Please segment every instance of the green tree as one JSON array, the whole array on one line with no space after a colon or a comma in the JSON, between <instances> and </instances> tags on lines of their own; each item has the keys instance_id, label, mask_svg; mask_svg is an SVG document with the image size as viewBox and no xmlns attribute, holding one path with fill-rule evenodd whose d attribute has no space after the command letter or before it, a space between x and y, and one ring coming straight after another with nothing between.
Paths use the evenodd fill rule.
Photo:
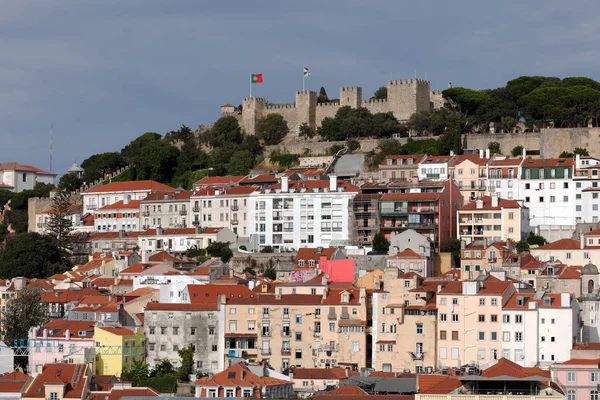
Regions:
<instances>
[{"instance_id":1,"label":"green tree","mask_svg":"<svg viewBox=\"0 0 600 400\"><path fill-rule=\"evenodd\" d=\"M443 91L442 94L445 99L451 100L458 110L468 116L474 116L479 108L485 103L489 101L489 96L486 92L459 87L452 87L454 88L449 88Z\"/></svg>"},{"instance_id":2,"label":"green tree","mask_svg":"<svg viewBox=\"0 0 600 400\"><path fill-rule=\"evenodd\" d=\"M141 380L149 377L150 370L149 369L149 365L141 359L134 359L131 365L130 369L123 369L121 377L122 379L133 382L137 382Z\"/></svg>"},{"instance_id":3,"label":"green tree","mask_svg":"<svg viewBox=\"0 0 600 400\"><path fill-rule=\"evenodd\" d=\"M263 140L265 144L270 145L278 144L288 133L289 131L286 120L280 114L270 114L258 121L256 129L256 134L259 139Z\"/></svg>"},{"instance_id":4,"label":"green tree","mask_svg":"<svg viewBox=\"0 0 600 400\"><path fill-rule=\"evenodd\" d=\"M163 359L157 364L155 366L150 372L149 376L158 378L170 375L175 375L176 372L171 362L167 359Z\"/></svg>"},{"instance_id":5,"label":"green tree","mask_svg":"<svg viewBox=\"0 0 600 400\"><path fill-rule=\"evenodd\" d=\"M254 155L256 155L260 154L262 150L259 139L254 135L245 135L242 142L239 147L240 150L246 150L250 152Z\"/></svg>"},{"instance_id":6,"label":"green tree","mask_svg":"<svg viewBox=\"0 0 600 400\"><path fill-rule=\"evenodd\" d=\"M565 151L564 150L561 154L560 152L559 158L574 158L578 154L582 156L589 156L587 149L583 148L575 148L573 152Z\"/></svg>"},{"instance_id":7,"label":"green tree","mask_svg":"<svg viewBox=\"0 0 600 400\"><path fill-rule=\"evenodd\" d=\"M193 138L193 132L190 128L183 124L178 130L169 132L165 135L165 139L171 143L179 141L187 142Z\"/></svg>"},{"instance_id":8,"label":"green tree","mask_svg":"<svg viewBox=\"0 0 600 400\"><path fill-rule=\"evenodd\" d=\"M63 261L59 248L57 247L52 238L31 232L23 232L12 236L8 236L4 246L0 251L0 275L4 278L23 277L30 278L46 278L56 273L62 272L68 269L70 265Z\"/></svg>"},{"instance_id":9,"label":"green tree","mask_svg":"<svg viewBox=\"0 0 600 400\"><path fill-rule=\"evenodd\" d=\"M488 148L490 151L490 153L495 154L501 153L500 144L501 143L497 142L493 141L495 142L489 142L488 144Z\"/></svg>"},{"instance_id":10,"label":"green tree","mask_svg":"<svg viewBox=\"0 0 600 400\"><path fill-rule=\"evenodd\" d=\"M273 253L274 251L273 247L271 246L265 246L261 248L260 253Z\"/></svg>"},{"instance_id":11,"label":"green tree","mask_svg":"<svg viewBox=\"0 0 600 400\"><path fill-rule=\"evenodd\" d=\"M223 262L226 263L233 257L233 253L229 246L230 243L226 242L213 242L205 248L207 253L214 257L220 257Z\"/></svg>"},{"instance_id":12,"label":"green tree","mask_svg":"<svg viewBox=\"0 0 600 400\"><path fill-rule=\"evenodd\" d=\"M153 141L148 143L140 149L139 153L133 158L133 162L135 170L135 176L137 180L153 180L164 183L170 182L175 174L174 166L176 165L180 150L164 141Z\"/></svg>"},{"instance_id":13,"label":"green tree","mask_svg":"<svg viewBox=\"0 0 600 400\"><path fill-rule=\"evenodd\" d=\"M316 134L315 130L308 125L307 123L304 123L300 125L299 130L299 137L306 139L304 140L312 139Z\"/></svg>"},{"instance_id":14,"label":"green tree","mask_svg":"<svg viewBox=\"0 0 600 400\"><path fill-rule=\"evenodd\" d=\"M215 121L211 129L212 137L211 145L214 147L228 146L241 143L243 139L242 131L237 120L234 116L224 116Z\"/></svg>"},{"instance_id":15,"label":"green tree","mask_svg":"<svg viewBox=\"0 0 600 400\"><path fill-rule=\"evenodd\" d=\"M83 180L75 173L68 173L63 175L62 175L59 181L58 187L62 190L69 192L73 192L80 189L83 184Z\"/></svg>"},{"instance_id":16,"label":"green tree","mask_svg":"<svg viewBox=\"0 0 600 400\"><path fill-rule=\"evenodd\" d=\"M500 121L500 128L506 132L512 132L514 128L518 125L518 120L513 117L510 116L506 117L502 117Z\"/></svg>"},{"instance_id":17,"label":"green tree","mask_svg":"<svg viewBox=\"0 0 600 400\"><path fill-rule=\"evenodd\" d=\"M187 172L194 169L198 162L202 165L198 165L200 166L206 167L208 159L207 157L205 160L200 160L201 156L201 151L194 141L188 140L181 147L180 153L177 158L177 167L175 172L175 176L179 177L183 175Z\"/></svg>"},{"instance_id":18,"label":"green tree","mask_svg":"<svg viewBox=\"0 0 600 400\"><path fill-rule=\"evenodd\" d=\"M512 156L517 157L522 155L524 147L521 145L517 145L512 149L511 154Z\"/></svg>"},{"instance_id":19,"label":"green tree","mask_svg":"<svg viewBox=\"0 0 600 400\"><path fill-rule=\"evenodd\" d=\"M6 222L2 221L0 221L0 242L1 244L4 240L4 239L8 234L9 233L8 228Z\"/></svg>"},{"instance_id":20,"label":"green tree","mask_svg":"<svg viewBox=\"0 0 600 400\"><path fill-rule=\"evenodd\" d=\"M0 213L3 209L5 204L12 199L13 195L13 192L4 189L0 189Z\"/></svg>"},{"instance_id":21,"label":"green tree","mask_svg":"<svg viewBox=\"0 0 600 400\"><path fill-rule=\"evenodd\" d=\"M317 103L326 103L330 101L326 92L325 88L322 86L319 91L319 93L317 97Z\"/></svg>"},{"instance_id":22,"label":"green tree","mask_svg":"<svg viewBox=\"0 0 600 400\"><path fill-rule=\"evenodd\" d=\"M42 326L48 322L47 309L46 304L42 303L41 292L37 287L29 286L18 291L14 297L7 301L6 309L3 313L3 326L4 330L3 335L4 341L10 346L16 339L25 339L29 337L30 328ZM27 365L27 356L23 357L16 357L16 362L22 366Z\"/></svg>"},{"instance_id":23,"label":"green tree","mask_svg":"<svg viewBox=\"0 0 600 400\"><path fill-rule=\"evenodd\" d=\"M374 251L383 253L384 252L388 253L387 252L389 249L390 244L385 237L380 233L376 233L373 239L372 245Z\"/></svg>"},{"instance_id":24,"label":"green tree","mask_svg":"<svg viewBox=\"0 0 600 400\"><path fill-rule=\"evenodd\" d=\"M256 276L256 270L252 267L250 266L248 266L243 269L243 273L249 274L253 276Z\"/></svg>"},{"instance_id":25,"label":"green tree","mask_svg":"<svg viewBox=\"0 0 600 400\"><path fill-rule=\"evenodd\" d=\"M535 234L532 231L527 237L526 239L528 244L531 245L544 246L542 245L548 244L546 240L543 236Z\"/></svg>"},{"instance_id":26,"label":"green tree","mask_svg":"<svg viewBox=\"0 0 600 400\"><path fill-rule=\"evenodd\" d=\"M132 163L143 147L144 147L149 143L161 140L162 136L160 134L152 132L147 132L135 139L126 146L121 150L121 154L127 163ZM82 167L85 169L84 165L85 161L82 163Z\"/></svg>"},{"instance_id":27,"label":"green tree","mask_svg":"<svg viewBox=\"0 0 600 400\"><path fill-rule=\"evenodd\" d=\"M530 246L527 240L521 240L517 242L515 248L517 253L522 253L529 252Z\"/></svg>"},{"instance_id":28,"label":"green tree","mask_svg":"<svg viewBox=\"0 0 600 400\"><path fill-rule=\"evenodd\" d=\"M189 382L189 376L193 373L194 359L194 347L191 343L186 347L182 348L178 350L178 354L180 358L180 362L181 366L179 367L178 376L181 381L185 382Z\"/></svg>"},{"instance_id":29,"label":"green tree","mask_svg":"<svg viewBox=\"0 0 600 400\"><path fill-rule=\"evenodd\" d=\"M461 241L458 239L449 239L441 243L440 247L440 251L443 252L451 253L453 258L454 263L455 267L460 265L461 255Z\"/></svg>"},{"instance_id":30,"label":"green tree","mask_svg":"<svg viewBox=\"0 0 600 400\"><path fill-rule=\"evenodd\" d=\"M276 271L273 266L267 266L263 271L263 276L272 280L276 280L277 276Z\"/></svg>"},{"instance_id":31,"label":"green tree","mask_svg":"<svg viewBox=\"0 0 600 400\"><path fill-rule=\"evenodd\" d=\"M388 92L387 87L383 86L381 86L375 91L373 96L370 98L373 100L386 100Z\"/></svg>"},{"instance_id":32,"label":"green tree","mask_svg":"<svg viewBox=\"0 0 600 400\"><path fill-rule=\"evenodd\" d=\"M254 166L255 162L255 157L250 151L246 150L241 150L234 152L227 167L229 175L247 175Z\"/></svg>"},{"instance_id":33,"label":"green tree","mask_svg":"<svg viewBox=\"0 0 600 400\"><path fill-rule=\"evenodd\" d=\"M83 181L89 184L99 179L104 179L105 174L112 173L126 166L127 163L123 155L117 152L107 152L93 155L84 160L81 165L84 170ZM146 139L140 141L141 144L151 136L147 136ZM135 141L122 150L124 151L135 142ZM137 148L137 144L129 149Z\"/></svg>"},{"instance_id":34,"label":"green tree","mask_svg":"<svg viewBox=\"0 0 600 400\"><path fill-rule=\"evenodd\" d=\"M72 251L73 245L71 235L73 228L72 221L69 214L73 207L73 204L70 197L70 193L63 190L60 190L55 196L52 201L52 208L49 216L48 227L48 233L54 240L63 258L66 259Z\"/></svg>"}]
</instances>

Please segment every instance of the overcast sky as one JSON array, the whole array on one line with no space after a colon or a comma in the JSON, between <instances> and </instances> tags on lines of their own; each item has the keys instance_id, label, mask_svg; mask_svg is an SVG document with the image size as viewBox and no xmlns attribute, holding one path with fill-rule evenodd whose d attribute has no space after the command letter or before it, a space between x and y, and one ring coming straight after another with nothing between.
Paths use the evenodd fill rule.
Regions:
<instances>
[{"instance_id":1,"label":"overcast sky","mask_svg":"<svg viewBox=\"0 0 600 400\"><path fill-rule=\"evenodd\" d=\"M310 0L297 1L107 0L85 1L0 0L0 162L15 161L49 169L49 123L54 122L54 171L61 175L75 159L79 162L95 153L118 150L147 130L163 134L184 124L193 128L217 119L221 103L239 104L249 92L249 73L264 73L264 83L253 86L253 93L274 102L294 102L294 91L302 88L302 66L311 67L312 77L307 80L307 88L316 90L325 85L331 98L338 97L340 86L362 86L365 98L392 76L394 80L417 77L430 79L432 89L444 89L451 80L454 85L475 88L495 88L520 75L587 76L600 81L599 8L595 1L442 1Z\"/></svg>"}]
</instances>

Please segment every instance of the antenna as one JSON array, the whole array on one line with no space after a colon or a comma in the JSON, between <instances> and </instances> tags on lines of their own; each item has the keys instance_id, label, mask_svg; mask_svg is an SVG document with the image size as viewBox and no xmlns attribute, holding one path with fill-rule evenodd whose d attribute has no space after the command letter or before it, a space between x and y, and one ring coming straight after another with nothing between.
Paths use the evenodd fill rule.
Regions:
<instances>
[{"instance_id":1,"label":"antenna","mask_svg":"<svg viewBox=\"0 0 600 400\"><path fill-rule=\"evenodd\" d=\"M50 127L50 151L49 168L49 172L52 172L53 152L53 122L51 122Z\"/></svg>"}]
</instances>

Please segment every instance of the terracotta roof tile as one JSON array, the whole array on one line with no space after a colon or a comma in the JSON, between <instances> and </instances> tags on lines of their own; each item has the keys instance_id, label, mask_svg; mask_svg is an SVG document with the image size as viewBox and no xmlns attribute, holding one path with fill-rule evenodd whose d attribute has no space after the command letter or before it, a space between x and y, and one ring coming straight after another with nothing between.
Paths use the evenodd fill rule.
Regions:
<instances>
[{"instance_id":1,"label":"terracotta roof tile","mask_svg":"<svg viewBox=\"0 0 600 400\"><path fill-rule=\"evenodd\" d=\"M403 259L408 258L425 259L426 257L419 254L418 254L411 249L407 248L393 256L387 258L392 259Z\"/></svg>"},{"instance_id":2,"label":"terracotta roof tile","mask_svg":"<svg viewBox=\"0 0 600 400\"><path fill-rule=\"evenodd\" d=\"M194 183L194 186L202 186L221 185L225 185L230 184L237 183L246 177L245 176L221 176L205 177Z\"/></svg>"},{"instance_id":3,"label":"terracotta roof tile","mask_svg":"<svg viewBox=\"0 0 600 400\"><path fill-rule=\"evenodd\" d=\"M595 366L600 364L600 359L570 359L564 362L558 364L560 365L595 365Z\"/></svg>"},{"instance_id":4,"label":"terracotta roof tile","mask_svg":"<svg viewBox=\"0 0 600 400\"><path fill-rule=\"evenodd\" d=\"M48 364L44 365L41 373L37 375L22 397L44 398L45 394L44 385L48 383L59 383L65 385L65 391L64 398L81 398L87 386L87 382L88 378L85 372L87 368L86 364L71 364L62 363L58 364Z\"/></svg>"},{"instance_id":5,"label":"terracotta roof tile","mask_svg":"<svg viewBox=\"0 0 600 400\"><path fill-rule=\"evenodd\" d=\"M550 250L554 249L567 250L572 249L570 250L580 249L581 247L580 241L568 238L564 238L533 249L534 251L540 249L546 250L546 249Z\"/></svg>"},{"instance_id":6,"label":"terracotta roof tile","mask_svg":"<svg viewBox=\"0 0 600 400\"><path fill-rule=\"evenodd\" d=\"M575 160L571 158L542 158L538 159L528 158L523 162L522 167L527 168L534 167L532 168L549 167L571 167L575 165Z\"/></svg>"},{"instance_id":7,"label":"terracotta roof tile","mask_svg":"<svg viewBox=\"0 0 600 400\"><path fill-rule=\"evenodd\" d=\"M548 305L544 303L544 300L533 300L534 293L520 293L516 292L511 296L503 307L503 309L510 310L522 310L524 311L529 310L529 303L536 303L538 308L571 308L570 302L569 300L569 304L564 307L561 304L561 293L544 293L544 298L551 299L551 303ZM517 301L519 298L523 299L523 305L521 306L517 305Z\"/></svg>"},{"instance_id":8,"label":"terracotta roof tile","mask_svg":"<svg viewBox=\"0 0 600 400\"><path fill-rule=\"evenodd\" d=\"M335 367L331 368L292 368L293 375L294 379L347 379L347 374L346 369L341 367Z\"/></svg>"},{"instance_id":9,"label":"terracotta roof tile","mask_svg":"<svg viewBox=\"0 0 600 400\"><path fill-rule=\"evenodd\" d=\"M140 206L140 200L132 200L127 203L127 204L122 200L113 203L105 206L98 209L98 211L113 210L119 210L130 209L139 210Z\"/></svg>"},{"instance_id":10,"label":"terracotta roof tile","mask_svg":"<svg viewBox=\"0 0 600 400\"><path fill-rule=\"evenodd\" d=\"M510 282L502 281L496 281L489 279L487 281L483 281L483 287L480 287L477 295L500 295L504 293L512 284ZM446 285L439 293L440 295L451 294L462 294L462 281L449 281Z\"/></svg>"},{"instance_id":11,"label":"terracotta roof tile","mask_svg":"<svg viewBox=\"0 0 600 400\"><path fill-rule=\"evenodd\" d=\"M496 364L482 371L481 376L489 378L504 376L508 376L518 378L522 378L534 376L541 376L550 379L550 371L534 367L523 367L511 361L501 357Z\"/></svg>"},{"instance_id":12,"label":"terracotta roof tile","mask_svg":"<svg viewBox=\"0 0 600 400\"><path fill-rule=\"evenodd\" d=\"M28 375L18 371L14 371L0 376L0 393L16 393L21 392L25 384L32 378Z\"/></svg>"},{"instance_id":13,"label":"terracotta roof tile","mask_svg":"<svg viewBox=\"0 0 600 400\"><path fill-rule=\"evenodd\" d=\"M499 210L505 208L524 208L517 200L511 200L500 198L498 198L498 206L492 206L492 196L484 196L479 199L464 205L458 212L467 211L476 211L495 210ZM477 203L480 201L484 202L482 208L477 208Z\"/></svg>"},{"instance_id":14,"label":"terracotta roof tile","mask_svg":"<svg viewBox=\"0 0 600 400\"><path fill-rule=\"evenodd\" d=\"M143 181L134 181L118 182L114 182L91 189L88 190L83 194L88 193L120 192L137 191L174 191L174 188L164 184L155 181L149 180L145 180Z\"/></svg>"},{"instance_id":15,"label":"terracotta roof tile","mask_svg":"<svg viewBox=\"0 0 600 400\"><path fill-rule=\"evenodd\" d=\"M133 387L131 388L116 388L112 387L110 391L96 392L91 392L87 398L87 400L119 400L124 397L134 396L135 397L157 397L161 395L152 388Z\"/></svg>"},{"instance_id":16,"label":"terracotta roof tile","mask_svg":"<svg viewBox=\"0 0 600 400\"><path fill-rule=\"evenodd\" d=\"M191 191L174 191L170 192L155 192L151 193L142 200L142 202L155 201L175 201L180 200L182 201L189 200L193 192ZM164 197L167 196L167 198Z\"/></svg>"},{"instance_id":17,"label":"terracotta roof tile","mask_svg":"<svg viewBox=\"0 0 600 400\"><path fill-rule=\"evenodd\" d=\"M288 381L266 376L258 376L251 371L247 366L242 363L238 363L210 377L203 377L194 382L194 385L199 386L218 386L229 387L233 386L256 387L266 387L276 385L288 384L291 385L292 383Z\"/></svg>"},{"instance_id":18,"label":"terracotta roof tile","mask_svg":"<svg viewBox=\"0 0 600 400\"><path fill-rule=\"evenodd\" d=\"M356 398L353 396L365 396L367 393L359 387L355 385L345 385L332 390L327 392L323 392L322 395L331 396L346 396L346 398ZM320 377L316 379L321 379ZM368 376L372 376L372 374Z\"/></svg>"}]
</instances>

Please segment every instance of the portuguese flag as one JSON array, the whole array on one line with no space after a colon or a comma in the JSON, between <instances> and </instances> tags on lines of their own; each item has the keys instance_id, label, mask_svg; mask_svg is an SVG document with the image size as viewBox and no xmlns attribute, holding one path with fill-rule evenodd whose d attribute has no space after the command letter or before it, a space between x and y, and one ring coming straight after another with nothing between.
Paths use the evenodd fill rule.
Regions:
<instances>
[{"instance_id":1,"label":"portuguese flag","mask_svg":"<svg viewBox=\"0 0 600 400\"><path fill-rule=\"evenodd\" d=\"M251 74L251 83L261 83L263 82L263 78L262 74Z\"/></svg>"}]
</instances>

